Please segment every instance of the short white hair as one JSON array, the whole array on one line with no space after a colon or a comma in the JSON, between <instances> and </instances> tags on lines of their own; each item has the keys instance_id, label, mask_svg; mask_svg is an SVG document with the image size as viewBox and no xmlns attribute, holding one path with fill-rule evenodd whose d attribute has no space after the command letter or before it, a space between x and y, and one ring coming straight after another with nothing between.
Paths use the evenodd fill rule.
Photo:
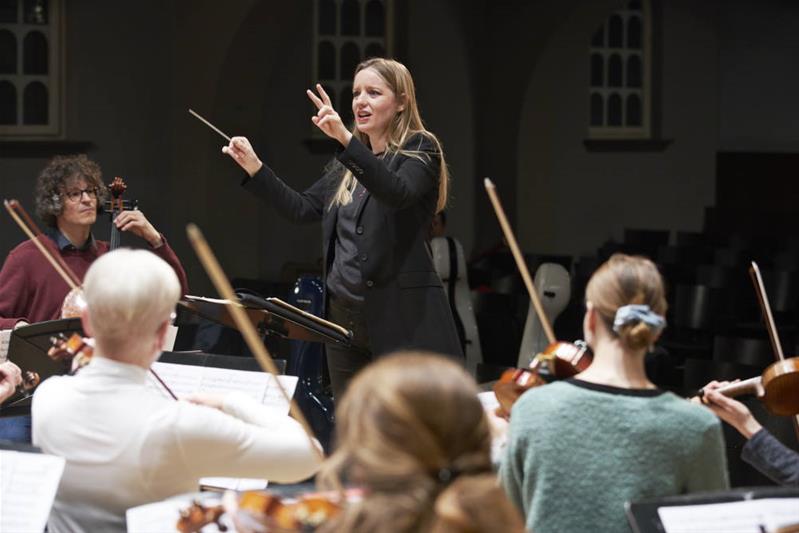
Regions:
<instances>
[{"instance_id":1,"label":"short white hair","mask_svg":"<svg viewBox=\"0 0 799 533\"><path fill-rule=\"evenodd\" d=\"M124 345L135 339L154 335L158 328L172 313L180 296L180 284L174 271L165 261L152 253L144 250L120 249L105 254L96 260L88 270L83 284L90 322L93 332L98 341L113 345Z\"/></svg>"}]
</instances>

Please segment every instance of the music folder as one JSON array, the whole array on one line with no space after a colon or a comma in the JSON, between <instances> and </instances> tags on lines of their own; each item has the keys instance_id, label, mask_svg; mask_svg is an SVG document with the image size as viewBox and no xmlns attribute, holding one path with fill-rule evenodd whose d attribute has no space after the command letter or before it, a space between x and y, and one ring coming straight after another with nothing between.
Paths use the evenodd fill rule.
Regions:
<instances>
[{"instance_id":1,"label":"music folder","mask_svg":"<svg viewBox=\"0 0 799 533\"><path fill-rule=\"evenodd\" d=\"M336 324L306 312L276 298L264 298L247 294L243 294L238 297L249 318L259 331L283 337L288 339L349 345L352 337L352 332ZM231 328L238 329L228 310L228 305L238 305L227 300L207 298L187 295L178 303L179 307L210 320Z\"/></svg>"}]
</instances>

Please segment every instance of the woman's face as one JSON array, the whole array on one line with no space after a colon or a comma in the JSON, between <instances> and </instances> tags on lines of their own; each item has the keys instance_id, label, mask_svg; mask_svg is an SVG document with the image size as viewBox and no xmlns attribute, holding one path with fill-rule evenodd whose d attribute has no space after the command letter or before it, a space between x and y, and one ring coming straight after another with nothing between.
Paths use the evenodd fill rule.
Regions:
<instances>
[{"instance_id":1,"label":"woman's face","mask_svg":"<svg viewBox=\"0 0 799 533\"><path fill-rule=\"evenodd\" d=\"M366 68L357 73L353 82L353 92L352 109L358 131L368 136L370 141L373 145L377 142L386 140L389 125L396 114L404 108L395 94L379 74L373 68Z\"/></svg>"}]
</instances>

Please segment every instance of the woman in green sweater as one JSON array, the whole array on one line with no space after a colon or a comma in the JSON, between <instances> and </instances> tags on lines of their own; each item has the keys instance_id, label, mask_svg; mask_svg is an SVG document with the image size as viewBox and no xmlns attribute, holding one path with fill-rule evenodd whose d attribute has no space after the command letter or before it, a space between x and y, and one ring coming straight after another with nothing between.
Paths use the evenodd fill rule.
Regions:
<instances>
[{"instance_id":1,"label":"woman in green sweater","mask_svg":"<svg viewBox=\"0 0 799 533\"><path fill-rule=\"evenodd\" d=\"M500 472L505 491L525 515L527 529L537 533L585 531L628 532L624 506L628 501L699 491L728 489L725 451L719 420L706 409L659 389L645 376L644 353L657 339L665 324L666 303L662 280L654 264L645 258L616 254L593 274L586 290L586 311L583 324L585 339L595 352L592 366L572 379L532 389L523 395L512 410L507 448Z\"/></svg>"}]
</instances>

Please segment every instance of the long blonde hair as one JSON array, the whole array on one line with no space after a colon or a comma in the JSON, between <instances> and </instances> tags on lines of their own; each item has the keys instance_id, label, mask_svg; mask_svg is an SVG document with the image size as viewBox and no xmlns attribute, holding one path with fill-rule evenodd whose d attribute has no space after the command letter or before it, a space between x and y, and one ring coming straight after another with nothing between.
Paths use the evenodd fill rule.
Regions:
<instances>
[{"instance_id":1,"label":"long blonde hair","mask_svg":"<svg viewBox=\"0 0 799 533\"><path fill-rule=\"evenodd\" d=\"M400 154L423 160L430 156L424 152L401 149L409 138L416 134L422 134L433 143L440 158L438 197L436 212L442 211L447 206L449 175L441 143L434 134L425 129L418 108L412 76L404 65L394 60L382 58L372 58L360 63L356 68L354 75L365 69L371 68L385 81L396 97L403 100L405 104L404 109L395 115L389 126L387 143L384 157ZM356 181L351 172L347 169L331 201L330 207L348 205L352 200L352 195ZM351 134L366 144L368 138L354 126Z\"/></svg>"},{"instance_id":2,"label":"long blonde hair","mask_svg":"<svg viewBox=\"0 0 799 533\"><path fill-rule=\"evenodd\" d=\"M323 466L317 478L320 488L338 490L346 483L366 489L363 501L349 505L336 519L326 525L321 531L369 533L389 530L393 532L523 531L521 519L500 488L492 471L490 454L491 440L489 424L477 395L478 390L474 382L459 365L441 356L422 352L404 352L382 358L359 373L351 383L337 410L337 449ZM477 513L468 507L481 499L491 512Z\"/></svg>"}]
</instances>

